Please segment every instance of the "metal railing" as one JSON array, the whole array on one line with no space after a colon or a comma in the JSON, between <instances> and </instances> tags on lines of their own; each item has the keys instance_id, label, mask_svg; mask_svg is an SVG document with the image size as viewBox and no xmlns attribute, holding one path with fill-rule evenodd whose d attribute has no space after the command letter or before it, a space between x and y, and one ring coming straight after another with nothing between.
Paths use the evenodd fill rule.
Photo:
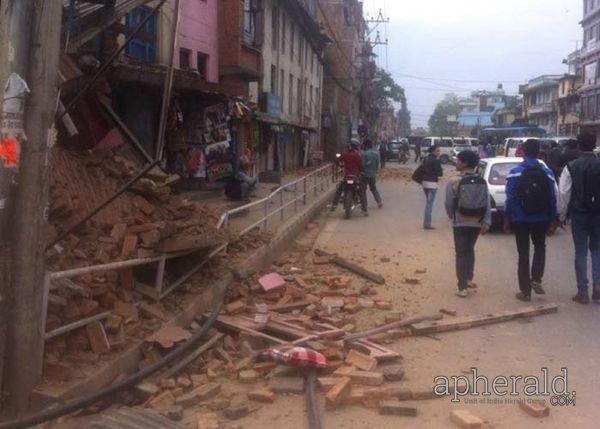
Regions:
<instances>
[{"instance_id":1,"label":"metal railing","mask_svg":"<svg viewBox=\"0 0 600 429\"><path fill-rule=\"evenodd\" d=\"M68 281L86 274L113 271L118 271L146 265L156 265L154 287L145 288L143 295L157 301L161 300L183 284L202 267L217 255L227 250L228 242L220 245L199 261L166 288L164 284L166 260L189 256L197 251L193 250L170 254L157 255L153 257L133 259L54 272L46 272L44 283L43 313L40 327L46 341L73 331L109 317L113 312L107 311L67 324L48 332L46 330L49 296L51 292L67 280L71 287L78 289L76 284ZM247 205L228 211L222 215L217 225L217 229L228 228L230 219L234 215L256 207L260 209L263 216L257 221L251 220L252 224L241 231L237 237L241 237L253 229L262 226L266 230L269 225L275 225L275 221L269 219L278 215L279 221L285 221L285 211L293 206L295 214L298 210L299 204L307 205L310 198L316 198L337 182L337 170L332 163L316 170L301 178L280 187L267 197ZM293 194L293 199L286 201L285 192ZM276 201L280 204L278 208L271 210L271 205Z\"/></svg>"},{"instance_id":2,"label":"metal railing","mask_svg":"<svg viewBox=\"0 0 600 429\"><path fill-rule=\"evenodd\" d=\"M338 169L334 164L327 164L298 179L283 185L264 198L226 212L221 216L217 225L217 229L231 229L231 219L241 213L246 213L246 218L249 225L242 225L237 233L238 238L257 228L267 231L270 226L275 227L286 221L286 214L296 215L300 204L307 205L310 199L316 198L321 194L328 190L337 183ZM286 194L292 194L290 198L286 198Z\"/></svg>"}]
</instances>

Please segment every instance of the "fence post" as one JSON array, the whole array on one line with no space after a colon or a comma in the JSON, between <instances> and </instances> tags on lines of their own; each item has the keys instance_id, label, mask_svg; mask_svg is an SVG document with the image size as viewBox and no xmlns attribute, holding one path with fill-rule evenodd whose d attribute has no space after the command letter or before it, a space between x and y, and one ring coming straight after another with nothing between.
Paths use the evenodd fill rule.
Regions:
<instances>
[{"instance_id":1,"label":"fence post","mask_svg":"<svg viewBox=\"0 0 600 429\"><path fill-rule=\"evenodd\" d=\"M298 198L298 182L296 181L294 185L294 210L296 214L298 210L297 206Z\"/></svg>"},{"instance_id":2,"label":"fence post","mask_svg":"<svg viewBox=\"0 0 600 429\"><path fill-rule=\"evenodd\" d=\"M307 183L308 179L307 176L305 176L303 182L303 204L306 205L307 203Z\"/></svg>"},{"instance_id":3,"label":"fence post","mask_svg":"<svg viewBox=\"0 0 600 429\"><path fill-rule=\"evenodd\" d=\"M263 225L264 231L266 231L268 226L268 214L269 209L268 206L269 202L269 198L267 198L265 199L264 208L264 221Z\"/></svg>"}]
</instances>

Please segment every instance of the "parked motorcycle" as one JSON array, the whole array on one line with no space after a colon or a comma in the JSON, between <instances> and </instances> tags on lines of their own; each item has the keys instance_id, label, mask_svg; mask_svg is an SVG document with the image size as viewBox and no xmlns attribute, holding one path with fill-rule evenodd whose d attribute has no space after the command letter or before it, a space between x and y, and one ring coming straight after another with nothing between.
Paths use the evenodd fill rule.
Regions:
<instances>
[{"instance_id":1,"label":"parked motorcycle","mask_svg":"<svg viewBox=\"0 0 600 429\"><path fill-rule=\"evenodd\" d=\"M354 211L360 204L360 200L361 186L359 178L355 176L346 176L342 184L343 188L343 203L345 215L345 219L349 219Z\"/></svg>"}]
</instances>

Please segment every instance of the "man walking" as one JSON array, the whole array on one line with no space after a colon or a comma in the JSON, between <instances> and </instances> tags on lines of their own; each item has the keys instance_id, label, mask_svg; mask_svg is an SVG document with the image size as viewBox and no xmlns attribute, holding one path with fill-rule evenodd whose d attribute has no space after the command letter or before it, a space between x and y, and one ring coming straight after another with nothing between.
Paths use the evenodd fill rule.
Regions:
<instances>
[{"instance_id":1,"label":"man walking","mask_svg":"<svg viewBox=\"0 0 600 429\"><path fill-rule=\"evenodd\" d=\"M421 159L421 149L422 151L421 140L416 138L414 146L415 156L415 163L419 162Z\"/></svg>"},{"instance_id":2,"label":"man walking","mask_svg":"<svg viewBox=\"0 0 600 429\"><path fill-rule=\"evenodd\" d=\"M572 220L572 233L575 250L575 267L578 292L572 299L578 304L589 304L588 279L588 248L591 255L592 263L593 285L592 299L596 302L600 301L600 161L593 152L596 147L596 136L591 134L583 134L578 137L578 144L581 151L580 157L570 162L564 170L560 178L559 195L559 214L561 222L565 222L569 213Z\"/></svg>"},{"instance_id":3,"label":"man walking","mask_svg":"<svg viewBox=\"0 0 600 429\"><path fill-rule=\"evenodd\" d=\"M557 200L555 179L551 171L540 163L537 158L540 152L540 142L536 139L528 139L523 145L524 161L518 166L511 170L507 178L506 192L507 196L505 213L504 230L508 233L512 228L515 232L518 254L518 275L520 292L516 295L517 299L527 302L531 300L531 290L538 294L545 294L542 284L545 269L546 251L546 235L556 218L557 212ZM533 263L530 268L530 239L533 243L534 247Z\"/></svg>"},{"instance_id":4,"label":"man walking","mask_svg":"<svg viewBox=\"0 0 600 429\"><path fill-rule=\"evenodd\" d=\"M362 179L362 183L365 194L365 200L366 198L366 187L368 186L379 208L383 206L381 197L376 185L377 176L380 168L379 155L373 148L373 144L370 139L366 139L364 143L365 150L362 155L363 170Z\"/></svg>"},{"instance_id":5,"label":"man walking","mask_svg":"<svg viewBox=\"0 0 600 429\"><path fill-rule=\"evenodd\" d=\"M491 225L491 212L490 197L486 181L480 176L475 174L474 170L479 162L479 156L472 151L462 151L457 156L456 168L460 173L460 177L451 179L446 188L445 208L448 215L453 222L453 226L456 257L456 273L458 281L458 296L464 298L468 296L470 287L474 287L475 245L480 234L485 236Z\"/></svg>"}]
</instances>

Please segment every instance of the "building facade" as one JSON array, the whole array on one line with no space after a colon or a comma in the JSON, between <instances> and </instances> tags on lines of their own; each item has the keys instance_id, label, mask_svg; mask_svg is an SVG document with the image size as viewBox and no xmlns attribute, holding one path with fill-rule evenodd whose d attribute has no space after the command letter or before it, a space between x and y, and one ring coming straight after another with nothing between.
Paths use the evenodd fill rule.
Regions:
<instances>
[{"instance_id":1,"label":"building facade","mask_svg":"<svg viewBox=\"0 0 600 429\"><path fill-rule=\"evenodd\" d=\"M600 2L592 0L584 0L583 5L583 19L581 22L583 29L583 46L579 54L579 58L581 65L582 86L579 92L581 106L580 125L582 130L591 132L600 137L600 69L599 65L600 57Z\"/></svg>"},{"instance_id":2,"label":"building facade","mask_svg":"<svg viewBox=\"0 0 600 429\"><path fill-rule=\"evenodd\" d=\"M580 76L575 74L566 74L560 80L557 100L558 108L557 133L562 136L576 136L579 132L580 99L579 92L582 82Z\"/></svg>"},{"instance_id":3,"label":"building facade","mask_svg":"<svg viewBox=\"0 0 600 429\"><path fill-rule=\"evenodd\" d=\"M320 140L323 67L322 54L324 40L316 20L316 1L280 0L264 0L262 4L263 40L261 66L263 71L262 79L251 87L251 97L259 100L260 110L259 119L261 126L260 171L282 171L304 166L315 153L321 152Z\"/></svg>"},{"instance_id":4,"label":"building facade","mask_svg":"<svg viewBox=\"0 0 600 429\"><path fill-rule=\"evenodd\" d=\"M536 125L543 129L550 135L557 135L558 111L558 97L560 82L563 77L562 75L542 75L531 80L526 84L520 86L519 91L523 96L523 120L532 125Z\"/></svg>"},{"instance_id":5,"label":"building facade","mask_svg":"<svg viewBox=\"0 0 600 429\"><path fill-rule=\"evenodd\" d=\"M503 109L509 105L512 97L506 95L502 84L498 84L496 91L487 91L483 90L473 92L470 97L460 100L460 105L461 109L458 118L458 132L463 135L467 136L474 132L483 128L494 126L494 117L497 111Z\"/></svg>"}]
</instances>

